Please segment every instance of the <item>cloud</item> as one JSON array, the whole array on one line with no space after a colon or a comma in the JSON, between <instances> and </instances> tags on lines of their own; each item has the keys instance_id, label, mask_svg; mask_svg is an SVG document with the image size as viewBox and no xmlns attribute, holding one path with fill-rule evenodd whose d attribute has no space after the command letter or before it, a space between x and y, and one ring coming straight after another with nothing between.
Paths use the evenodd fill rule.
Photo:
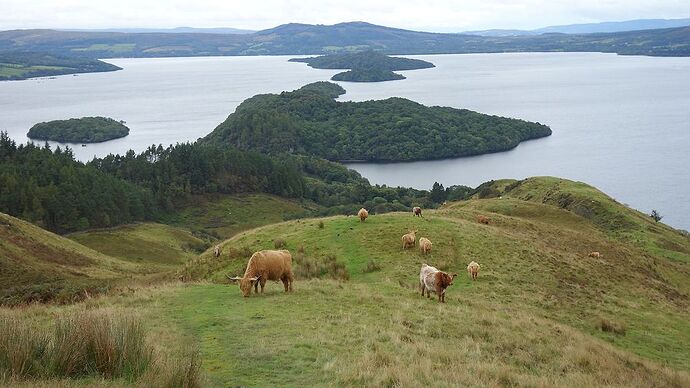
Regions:
<instances>
[{"instance_id":1,"label":"cloud","mask_svg":"<svg viewBox=\"0 0 690 388\"><path fill-rule=\"evenodd\" d=\"M549 0L465 0L461 1L443 0L381 0L304 0L298 1L264 0L242 1L204 0L122 0L114 1L82 0L0 0L0 29L31 28L175 27L180 26L207 27L230 27L254 29L263 29L290 22L328 24L358 20L403 28L445 32L492 28L535 28L548 25L644 18L673 18L690 17L690 2L675 0L640 1L608 0L604 1L584 0L579 1Z\"/></svg>"}]
</instances>

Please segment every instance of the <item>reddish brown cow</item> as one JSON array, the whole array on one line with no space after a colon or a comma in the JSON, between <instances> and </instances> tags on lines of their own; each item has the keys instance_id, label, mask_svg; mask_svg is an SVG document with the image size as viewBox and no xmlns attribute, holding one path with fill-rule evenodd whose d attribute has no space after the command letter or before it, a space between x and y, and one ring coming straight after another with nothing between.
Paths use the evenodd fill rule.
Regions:
<instances>
[{"instance_id":1,"label":"reddish brown cow","mask_svg":"<svg viewBox=\"0 0 690 388\"><path fill-rule=\"evenodd\" d=\"M251 293L252 286L257 294L258 292L258 286L261 285L261 293L263 293L265 284L268 280L277 281L282 281L286 292L293 291L292 285L294 278L291 267L292 261L292 257L288 250L265 250L254 253L249 260L243 277L227 277L232 281L238 281L240 289L244 297L248 297Z\"/></svg>"},{"instance_id":2,"label":"reddish brown cow","mask_svg":"<svg viewBox=\"0 0 690 388\"><path fill-rule=\"evenodd\" d=\"M417 216L422 217L422 209L419 207L413 207L413 216Z\"/></svg>"},{"instance_id":3,"label":"reddish brown cow","mask_svg":"<svg viewBox=\"0 0 690 388\"><path fill-rule=\"evenodd\" d=\"M479 223L488 225L490 221L491 220L487 217L482 215L478 215L480 216L477 216L477 222Z\"/></svg>"},{"instance_id":4,"label":"reddish brown cow","mask_svg":"<svg viewBox=\"0 0 690 388\"><path fill-rule=\"evenodd\" d=\"M589 255L587 256L594 258L599 258L600 256L600 252L596 251L589 253Z\"/></svg>"}]
</instances>

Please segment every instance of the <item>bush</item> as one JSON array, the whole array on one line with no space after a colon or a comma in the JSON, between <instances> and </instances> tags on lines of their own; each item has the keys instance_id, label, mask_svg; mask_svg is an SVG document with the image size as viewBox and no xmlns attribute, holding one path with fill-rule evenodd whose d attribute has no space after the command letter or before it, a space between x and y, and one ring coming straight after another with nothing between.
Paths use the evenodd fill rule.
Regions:
<instances>
[{"instance_id":1,"label":"bush","mask_svg":"<svg viewBox=\"0 0 690 388\"><path fill-rule=\"evenodd\" d=\"M373 272L378 271L381 269L381 266L372 259L366 264L366 265L363 270L364 273L369 273Z\"/></svg>"},{"instance_id":2,"label":"bush","mask_svg":"<svg viewBox=\"0 0 690 388\"><path fill-rule=\"evenodd\" d=\"M626 331L625 325L601 318L597 325L597 328L605 332L609 332L620 335L625 335Z\"/></svg>"},{"instance_id":3,"label":"bush","mask_svg":"<svg viewBox=\"0 0 690 388\"><path fill-rule=\"evenodd\" d=\"M274 240L274 248L277 249L282 249L286 247L287 245L286 241L282 239L279 238Z\"/></svg>"},{"instance_id":4,"label":"bush","mask_svg":"<svg viewBox=\"0 0 690 388\"><path fill-rule=\"evenodd\" d=\"M319 221L318 226L319 229L324 229L325 226L323 221Z\"/></svg>"},{"instance_id":5,"label":"bush","mask_svg":"<svg viewBox=\"0 0 690 388\"><path fill-rule=\"evenodd\" d=\"M337 261L336 256L334 255L330 255L322 258L304 258L298 261L295 272L296 276L303 279L320 278L326 277L338 280L349 280L349 274L344 264Z\"/></svg>"}]
</instances>

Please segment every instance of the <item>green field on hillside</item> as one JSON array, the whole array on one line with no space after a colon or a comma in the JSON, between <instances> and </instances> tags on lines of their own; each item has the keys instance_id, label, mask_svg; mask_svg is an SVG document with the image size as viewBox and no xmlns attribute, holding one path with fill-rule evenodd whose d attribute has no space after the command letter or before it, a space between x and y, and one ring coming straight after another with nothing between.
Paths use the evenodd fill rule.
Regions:
<instances>
[{"instance_id":1,"label":"green field on hillside","mask_svg":"<svg viewBox=\"0 0 690 388\"><path fill-rule=\"evenodd\" d=\"M266 194L250 194L248 195L216 195L198 196L193 199L192 203L174 214L164 217L163 222L176 226L212 234L219 238L228 238L241 231L273 223L280 222L288 218L293 218L305 212L305 208L297 202Z\"/></svg>"}]
</instances>

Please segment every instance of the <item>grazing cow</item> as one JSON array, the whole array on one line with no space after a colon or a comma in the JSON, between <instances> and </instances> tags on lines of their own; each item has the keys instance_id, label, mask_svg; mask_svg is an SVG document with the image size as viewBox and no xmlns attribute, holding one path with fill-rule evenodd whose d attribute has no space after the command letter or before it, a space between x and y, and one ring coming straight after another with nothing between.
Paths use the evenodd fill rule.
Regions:
<instances>
[{"instance_id":1,"label":"grazing cow","mask_svg":"<svg viewBox=\"0 0 690 388\"><path fill-rule=\"evenodd\" d=\"M480 216L477 216L477 222L479 223L488 225L490 221L491 220L487 217L482 215L478 215Z\"/></svg>"},{"instance_id":2,"label":"grazing cow","mask_svg":"<svg viewBox=\"0 0 690 388\"><path fill-rule=\"evenodd\" d=\"M589 252L588 256L594 258L599 258L601 256L599 251L594 251L590 253Z\"/></svg>"},{"instance_id":3,"label":"grazing cow","mask_svg":"<svg viewBox=\"0 0 690 388\"><path fill-rule=\"evenodd\" d=\"M416 230L413 230L408 233L402 236L403 250L409 248L415 247L416 245Z\"/></svg>"},{"instance_id":4,"label":"grazing cow","mask_svg":"<svg viewBox=\"0 0 690 388\"><path fill-rule=\"evenodd\" d=\"M367 210L363 208L361 208L358 213L359 219L360 217L360 222L365 222L365 221L368 217L369 214Z\"/></svg>"},{"instance_id":5,"label":"grazing cow","mask_svg":"<svg viewBox=\"0 0 690 388\"><path fill-rule=\"evenodd\" d=\"M425 296L425 291L429 299L432 291L437 294L440 303L445 303L445 295L447 287L453 284L453 280L457 276L456 272L451 274L441 271L436 268L423 263L420 272L420 287L422 292L422 296Z\"/></svg>"},{"instance_id":6,"label":"grazing cow","mask_svg":"<svg viewBox=\"0 0 690 388\"><path fill-rule=\"evenodd\" d=\"M432 242L428 239L424 237L423 237L419 239L419 244L422 254L426 254L430 252L431 252L432 246Z\"/></svg>"},{"instance_id":7,"label":"grazing cow","mask_svg":"<svg viewBox=\"0 0 690 388\"><path fill-rule=\"evenodd\" d=\"M413 216L417 216L422 217L422 210L421 208L416 206L417 207L413 207Z\"/></svg>"},{"instance_id":8,"label":"grazing cow","mask_svg":"<svg viewBox=\"0 0 690 388\"><path fill-rule=\"evenodd\" d=\"M219 257L221 254L221 249L220 245L216 245L214 248L214 257Z\"/></svg>"},{"instance_id":9,"label":"grazing cow","mask_svg":"<svg viewBox=\"0 0 690 388\"><path fill-rule=\"evenodd\" d=\"M261 293L263 293L265 284L268 280L277 281L283 281L285 292L292 291L292 285L294 278L291 265L292 263L292 257L288 250L262 250L254 253L249 260L243 277L227 277L232 281L238 281L240 289L244 297L248 297L251 293L251 288L254 287L255 293L258 293L258 286L261 285Z\"/></svg>"},{"instance_id":10,"label":"grazing cow","mask_svg":"<svg viewBox=\"0 0 690 388\"><path fill-rule=\"evenodd\" d=\"M472 279L472 280L476 280L478 276L478 274L480 270L480 265L474 261L472 261L468 266L467 268L468 272Z\"/></svg>"}]
</instances>

